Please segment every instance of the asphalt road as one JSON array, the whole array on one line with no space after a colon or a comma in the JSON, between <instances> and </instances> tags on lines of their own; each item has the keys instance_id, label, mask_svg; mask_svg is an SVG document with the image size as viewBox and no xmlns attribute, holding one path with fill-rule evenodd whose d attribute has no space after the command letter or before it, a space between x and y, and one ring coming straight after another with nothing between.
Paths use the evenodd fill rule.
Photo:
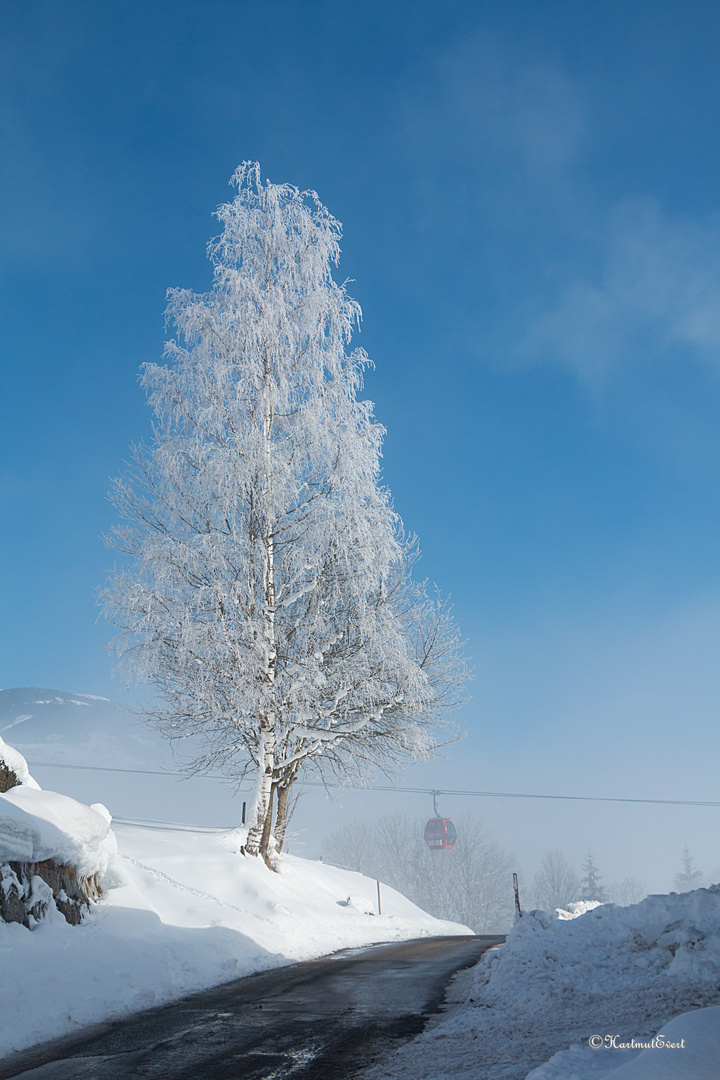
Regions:
<instances>
[{"instance_id":1,"label":"asphalt road","mask_svg":"<svg viewBox=\"0 0 720 1080\"><path fill-rule=\"evenodd\" d=\"M189 996L166 1006L86 1029L84 1033L43 1045L0 1062L0 1080L22 1077L26 1080L259 1080L348 1080L397 1043L420 1032L429 1016L440 1007L448 982L455 972L476 962L487 949L504 941L502 936L428 938L337 953L332 956L268 971Z\"/></svg>"}]
</instances>

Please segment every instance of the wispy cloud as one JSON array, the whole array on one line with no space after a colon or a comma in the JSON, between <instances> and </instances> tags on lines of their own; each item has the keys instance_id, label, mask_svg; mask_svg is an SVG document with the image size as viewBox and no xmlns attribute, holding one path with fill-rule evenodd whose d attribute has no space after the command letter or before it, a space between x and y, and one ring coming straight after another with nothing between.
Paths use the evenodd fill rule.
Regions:
<instances>
[{"instance_id":1,"label":"wispy cloud","mask_svg":"<svg viewBox=\"0 0 720 1080\"><path fill-rule=\"evenodd\" d=\"M620 365L666 361L673 352L677 358L697 360L720 371L720 215L714 213L703 220L672 218L656 202L649 200L624 201L608 212L597 248L595 272L569 277L554 303L531 324L520 350L523 356L564 363L584 378L597 382L606 380Z\"/></svg>"},{"instance_id":2,"label":"wispy cloud","mask_svg":"<svg viewBox=\"0 0 720 1080\"><path fill-rule=\"evenodd\" d=\"M465 243L477 242L477 233L540 220L540 206L564 204L568 196L567 180L573 176L586 138L585 106L580 88L557 67L536 59L520 59L507 44L486 35L475 35L448 48L407 83L399 108L398 137L410 166L411 201L419 230L443 238L462 237ZM428 146L434 154L428 159Z\"/></svg>"},{"instance_id":3,"label":"wispy cloud","mask_svg":"<svg viewBox=\"0 0 720 1080\"><path fill-rule=\"evenodd\" d=\"M491 41L475 39L462 45L443 57L439 70L440 97L437 103L443 115L443 124L452 121L452 135L462 134L458 146L469 155L491 156L505 153L535 178L557 179L573 162L585 135L585 115L578 88L557 68L538 61L520 63Z\"/></svg>"},{"instance_id":4,"label":"wispy cloud","mask_svg":"<svg viewBox=\"0 0 720 1080\"><path fill-rule=\"evenodd\" d=\"M652 371L681 372L690 368L714 384L720 371L720 214L679 214L663 206L651 173L645 173L646 191L623 199L624 169L607 156L617 152L606 124L600 124L601 102L596 78L588 82L510 41L475 35L448 48L412 87L403 107L402 139L412 167L410 183L415 226L442 272L434 277L432 303L440 303L461 349L496 367L550 364L568 369L594 390L619 386L623 374L632 370L635 396ZM428 267L421 257L414 272L417 288L423 290ZM433 161L423 157L430 133L437 152Z\"/></svg>"}]
</instances>

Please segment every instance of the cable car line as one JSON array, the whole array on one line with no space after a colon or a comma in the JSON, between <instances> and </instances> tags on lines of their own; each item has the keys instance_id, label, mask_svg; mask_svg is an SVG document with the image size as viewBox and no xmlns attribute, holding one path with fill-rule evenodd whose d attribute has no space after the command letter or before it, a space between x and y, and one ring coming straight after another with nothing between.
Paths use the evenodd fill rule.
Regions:
<instances>
[{"instance_id":1,"label":"cable car line","mask_svg":"<svg viewBox=\"0 0 720 1080\"><path fill-rule=\"evenodd\" d=\"M100 771L130 774L149 775L171 777L188 775L176 770L154 770L96 766L66 763L32 761L28 760L27 764L33 768L55 768L88 771ZM215 779L227 779L227 776L199 773L194 775Z\"/></svg>"},{"instance_id":2,"label":"cable car line","mask_svg":"<svg viewBox=\"0 0 720 1080\"><path fill-rule=\"evenodd\" d=\"M369 786L367 790L383 791L403 793L430 794L461 796L494 797L502 798L535 799L630 803L720 807L720 801L640 798L566 795L556 794L521 793L515 793L492 791L466 790L445 788L441 789L419 788L400 788L389 786Z\"/></svg>"},{"instance_id":3,"label":"cable car line","mask_svg":"<svg viewBox=\"0 0 720 1080\"><path fill-rule=\"evenodd\" d=\"M439 789L412 787L398 787L390 785L357 785L301 780L301 784L306 787L328 787L355 790L381 791L402 794L444 795L477 797L574 801L709 807L720 807L720 801L596 796L507 792L455 789L445 788ZM52 762L28 761L30 768L58 768L88 771L97 771L156 776L228 780L227 775L206 773L186 774L179 771L137 769Z\"/></svg>"}]
</instances>

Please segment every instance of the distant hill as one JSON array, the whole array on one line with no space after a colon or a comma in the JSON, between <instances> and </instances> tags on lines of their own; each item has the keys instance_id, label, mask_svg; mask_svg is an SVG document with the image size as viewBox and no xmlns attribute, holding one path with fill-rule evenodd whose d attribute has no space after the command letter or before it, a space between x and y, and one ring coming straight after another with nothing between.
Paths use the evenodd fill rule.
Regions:
<instances>
[{"instance_id":1,"label":"distant hill","mask_svg":"<svg viewBox=\"0 0 720 1080\"><path fill-rule=\"evenodd\" d=\"M93 695L72 693L46 688L13 688L0 691L0 737L23 753L26 758L44 762L138 768L161 768L170 757L168 744L159 734L107 699Z\"/></svg>"},{"instance_id":2,"label":"distant hill","mask_svg":"<svg viewBox=\"0 0 720 1080\"><path fill-rule=\"evenodd\" d=\"M100 697L45 688L24 687L0 690L0 738L26 756L32 774L41 787L61 792L86 803L103 802L113 815L229 826L240 822L241 804L220 780L202 777L185 779L177 774L178 766L167 738L111 700Z\"/></svg>"}]
</instances>

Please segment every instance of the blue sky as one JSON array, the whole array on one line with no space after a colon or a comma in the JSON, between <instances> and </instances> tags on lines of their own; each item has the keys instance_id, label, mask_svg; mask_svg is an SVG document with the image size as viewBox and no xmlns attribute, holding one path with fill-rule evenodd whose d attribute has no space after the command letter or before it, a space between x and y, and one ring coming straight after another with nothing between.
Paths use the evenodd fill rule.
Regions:
<instances>
[{"instance_id":1,"label":"blue sky","mask_svg":"<svg viewBox=\"0 0 720 1080\"><path fill-rule=\"evenodd\" d=\"M111 558L99 538L113 518L105 493L131 442L148 435L150 415L136 380L139 364L162 355L164 292L171 285L204 290L211 280L204 245L217 230L211 211L232 195L227 181L241 159L257 159L269 179L313 188L344 225L342 274L364 310L360 343L377 363L366 388L387 431L383 467L399 513L421 540L424 573L452 596L477 669L472 701L460 719L470 736L446 763L412 773L411 784L716 799L717 793L720 595L720 66L720 8L709 2L512 2L323 0L64 3L4 0L0 33L2 170L2 602L0 686L34 685L119 696L103 646L111 632L96 620L94 593ZM623 830L637 847L667 848L674 868L686 839L711 870L716 811L613 824L592 816L539 819L534 805L535 847L565 846L617 852ZM527 829L527 810L493 802L482 807L508 847Z\"/></svg>"}]
</instances>

